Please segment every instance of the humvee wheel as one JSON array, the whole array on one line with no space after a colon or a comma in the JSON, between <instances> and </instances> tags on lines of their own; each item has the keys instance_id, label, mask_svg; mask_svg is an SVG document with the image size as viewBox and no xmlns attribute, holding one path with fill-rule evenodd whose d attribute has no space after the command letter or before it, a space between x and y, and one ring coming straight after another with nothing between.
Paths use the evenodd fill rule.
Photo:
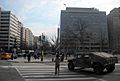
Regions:
<instances>
[{"instance_id":1,"label":"humvee wheel","mask_svg":"<svg viewBox=\"0 0 120 81\"><path fill-rule=\"evenodd\" d=\"M100 64L96 64L96 66L95 64L93 68L95 73L98 74L98 75L103 73L103 68Z\"/></svg>"},{"instance_id":2,"label":"humvee wheel","mask_svg":"<svg viewBox=\"0 0 120 81\"><path fill-rule=\"evenodd\" d=\"M115 64L111 65L108 65L106 68L107 72L113 72L115 68Z\"/></svg>"},{"instance_id":3,"label":"humvee wheel","mask_svg":"<svg viewBox=\"0 0 120 81\"><path fill-rule=\"evenodd\" d=\"M71 62L69 62L68 65L68 69L70 70L74 70L74 64Z\"/></svg>"}]
</instances>

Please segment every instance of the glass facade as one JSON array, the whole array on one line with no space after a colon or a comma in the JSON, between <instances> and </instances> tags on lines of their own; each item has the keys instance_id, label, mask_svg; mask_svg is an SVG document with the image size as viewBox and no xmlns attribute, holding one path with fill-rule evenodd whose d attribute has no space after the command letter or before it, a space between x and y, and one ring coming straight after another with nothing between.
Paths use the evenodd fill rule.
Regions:
<instances>
[{"instance_id":1,"label":"glass facade","mask_svg":"<svg viewBox=\"0 0 120 81\"><path fill-rule=\"evenodd\" d=\"M61 12L61 16L60 31L60 35L61 49L65 50L66 51L73 51L71 52L78 51L106 51L108 47L108 37L107 26L107 22L106 13L104 12L98 11L97 9L91 8L68 8L70 7L66 8L66 10L62 10Z\"/></svg>"},{"instance_id":2,"label":"glass facade","mask_svg":"<svg viewBox=\"0 0 120 81\"><path fill-rule=\"evenodd\" d=\"M120 6L119 8L115 8L112 10L111 11L108 15L107 17L108 23L109 39L110 46L110 50L116 53L120 53Z\"/></svg>"}]
</instances>

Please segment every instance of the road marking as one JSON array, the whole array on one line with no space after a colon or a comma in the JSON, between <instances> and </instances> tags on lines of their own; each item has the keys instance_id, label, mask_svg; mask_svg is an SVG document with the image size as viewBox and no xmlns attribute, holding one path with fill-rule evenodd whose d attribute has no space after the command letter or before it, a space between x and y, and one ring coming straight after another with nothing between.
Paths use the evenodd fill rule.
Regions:
<instances>
[{"instance_id":1,"label":"road marking","mask_svg":"<svg viewBox=\"0 0 120 81\"><path fill-rule=\"evenodd\" d=\"M32 71L20 71L21 73L32 72L40 72L45 73L54 72L54 70L52 71L47 70L45 71L36 71L30 70Z\"/></svg>"},{"instance_id":2,"label":"road marking","mask_svg":"<svg viewBox=\"0 0 120 81\"><path fill-rule=\"evenodd\" d=\"M47 68L56 67L54 66L0 66L0 67L5 68Z\"/></svg>"},{"instance_id":3,"label":"road marking","mask_svg":"<svg viewBox=\"0 0 120 81\"><path fill-rule=\"evenodd\" d=\"M0 68L11 68L11 66L0 66Z\"/></svg>"},{"instance_id":4,"label":"road marking","mask_svg":"<svg viewBox=\"0 0 120 81\"><path fill-rule=\"evenodd\" d=\"M63 80L71 81L78 80L76 81L81 81L86 80L84 81L89 80L94 81L95 78L96 80L97 81L107 81L105 80L101 78L102 79L95 77L94 77L87 75L89 76L82 74L78 73L78 74L75 72L71 72L68 70L67 69L67 62L65 66L64 64L62 65L61 63L60 74L59 76L55 76L54 73L55 67L54 63L50 64L52 63L48 63L48 65L44 63L12 63L13 66L1 66L4 68L16 68L16 69L22 77L24 77L26 81L65 81ZM105 75L104 78L106 77L110 78L108 77L113 77L117 75L119 76L120 73L110 73L112 74ZM118 63L114 64L118 67L120 64L120 63ZM56 78L51 78L51 77L55 77ZM61 68L64 67L66 68ZM41 71L44 70L46 71Z\"/></svg>"},{"instance_id":5,"label":"road marking","mask_svg":"<svg viewBox=\"0 0 120 81\"><path fill-rule=\"evenodd\" d=\"M22 76L33 75L39 75L43 74L44 75L49 75L54 73L50 72L52 73L44 73L38 72L40 73L21 73Z\"/></svg>"},{"instance_id":6,"label":"road marking","mask_svg":"<svg viewBox=\"0 0 120 81\"><path fill-rule=\"evenodd\" d=\"M22 75L23 74L32 74L34 73L39 74L37 73L42 74L46 73L44 74L50 73L54 73L56 71L52 70L54 71L44 71L46 72L42 71L20 71ZM66 70L64 74L61 70L60 73L61 74L63 75L68 74L68 72ZM78 74L80 73L70 72L69 71L69 76L71 74Z\"/></svg>"},{"instance_id":7,"label":"road marking","mask_svg":"<svg viewBox=\"0 0 120 81\"><path fill-rule=\"evenodd\" d=\"M15 68L21 77L24 77L20 74L22 73L17 69L19 68Z\"/></svg>"},{"instance_id":8,"label":"road marking","mask_svg":"<svg viewBox=\"0 0 120 81\"><path fill-rule=\"evenodd\" d=\"M24 76L27 75L35 75L33 74L37 75L41 75L41 74L45 75L54 74L54 72L48 73L43 73L39 72L37 73L33 73L29 72L31 73L22 73L20 74ZM60 71L60 75L73 75L71 74L77 75L81 75L74 72L66 73L61 73Z\"/></svg>"},{"instance_id":9,"label":"road marking","mask_svg":"<svg viewBox=\"0 0 120 81\"><path fill-rule=\"evenodd\" d=\"M100 81L105 81L107 80L101 79L97 79Z\"/></svg>"},{"instance_id":10,"label":"road marking","mask_svg":"<svg viewBox=\"0 0 120 81\"><path fill-rule=\"evenodd\" d=\"M45 65L41 66L43 65L39 66L41 65L37 66L32 65L34 66L27 65L29 66L23 66L17 65L19 66L12 65L14 66L0 66L0 67L5 68L16 68L14 67L23 68L29 68L27 67L32 68L54 68L56 66L52 65L54 66ZM62 68L66 67L68 66L59 66ZM115 65L120 65L120 63L116 63Z\"/></svg>"},{"instance_id":11,"label":"road marking","mask_svg":"<svg viewBox=\"0 0 120 81\"><path fill-rule=\"evenodd\" d=\"M48 77L52 78L50 77L55 78L56 77L53 72L51 75L33 75L31 76L25 75L22 77L27 78L31 77L34 78L44 78ZM64 78L68 78L67 77L71 78L72 76L72 78L75 77L82 77L87 75L76 75L72 74L74 75L60 75L57 77L62 78L60 77Z\"/></svg>"},{"instance_id":12,"label":"road marking","mask_svg":"<svg viewBox=\"0 0 120 81\"><path fill-rule=\"evenodd\" d=\"M26 79L26 81L58 81L56 80L61 81L67 80L68 81L83 80L88 80L97 79L93 77L78 78L72 78L68 77L70 78L51 78L39 79Z\"/></svg>"}]
</instances>

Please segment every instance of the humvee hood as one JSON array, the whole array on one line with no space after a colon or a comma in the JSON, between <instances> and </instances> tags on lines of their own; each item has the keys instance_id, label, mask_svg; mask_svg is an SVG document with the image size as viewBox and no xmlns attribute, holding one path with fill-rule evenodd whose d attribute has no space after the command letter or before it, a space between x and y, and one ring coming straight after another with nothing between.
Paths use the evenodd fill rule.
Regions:
<instances>
[{"instance_id":1,"label":"humvee hood","mask_svg":"<svg viewBox=\"0 0 120 81\"><path fill-rule=\"evenodd\" d=\"M97 56L109 58L110 57L114 57L114 56L108 53L102 52L93 52L93 54L97 55Z\"/></svg>"}]
</instances>

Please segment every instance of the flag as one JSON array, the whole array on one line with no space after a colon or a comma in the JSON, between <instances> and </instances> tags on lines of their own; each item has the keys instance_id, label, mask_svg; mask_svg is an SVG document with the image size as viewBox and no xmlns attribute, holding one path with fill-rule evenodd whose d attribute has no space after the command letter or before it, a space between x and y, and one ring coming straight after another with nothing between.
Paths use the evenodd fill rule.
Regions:
<instances>
[{"instance_id":1,"label":"flag","mask_svg":"<svg viewBox=\"0 0 120 81\"><path fill-rule=\"evenodd\" d=\"M66 6L66 4L63 5Z\"/></svg>"}]
</instances>

